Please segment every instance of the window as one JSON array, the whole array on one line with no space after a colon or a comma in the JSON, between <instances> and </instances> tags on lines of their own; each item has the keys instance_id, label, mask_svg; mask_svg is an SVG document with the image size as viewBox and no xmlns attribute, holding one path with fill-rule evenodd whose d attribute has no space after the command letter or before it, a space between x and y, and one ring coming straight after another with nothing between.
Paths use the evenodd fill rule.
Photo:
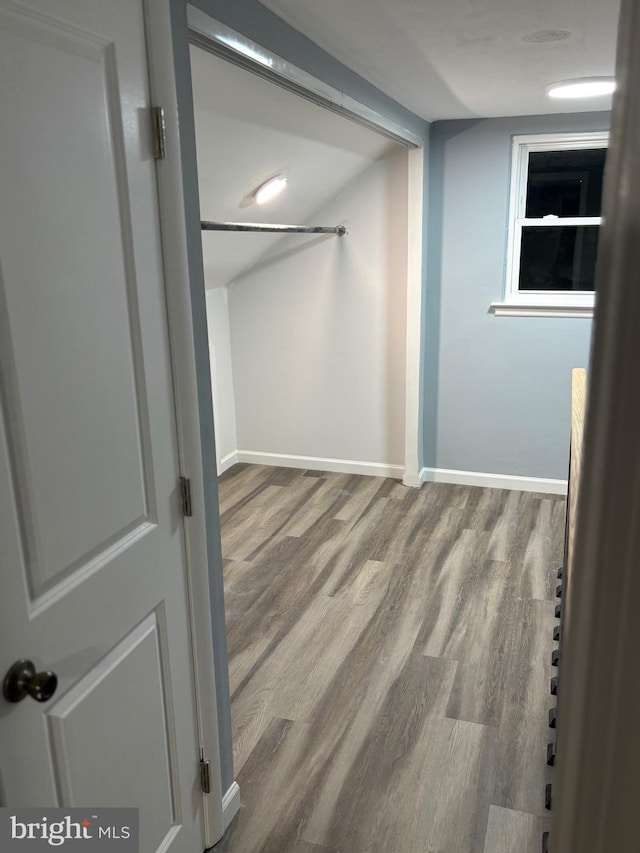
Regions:
<instances>
[{"instance_id":1,"label":"window","mask_svg":"<svg viewBox=\"0 0 640 853\"><path fill-rule=\"evenodd\" d=\"M608 141L607 133L569 134L513 137L509 232L504 301L493 305L495 314L563 316L592 316L594 303L594 279L601 211L603 177Z\"/></svg>"}]
</instances>

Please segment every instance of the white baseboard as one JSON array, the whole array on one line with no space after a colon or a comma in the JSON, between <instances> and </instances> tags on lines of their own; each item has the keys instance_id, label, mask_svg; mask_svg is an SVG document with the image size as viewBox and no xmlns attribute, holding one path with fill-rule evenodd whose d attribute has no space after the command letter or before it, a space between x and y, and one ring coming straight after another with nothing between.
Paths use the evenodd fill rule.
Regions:
<instances>
[{"instance_id":1,"label":"white baseboard","mask_svg":"<svg viewBox=\"0 0 640 853\"><path fill-rule=\"evenodd\" d=\"M405 469L405 473L402 480L404 485L408 487L416 488L420 488L425 481L422 477L422 472L427 469L422 469L421 471L417 471L409 472Z\"/></svg>"},{"instance_id":2,"label":"white baseboard","mask_svg":"<svg viewBox=\"0 0 640 853\"><path fill-rule=\"evenodd\" d=\"M404 472L404 466L369 462L318 457L312 457L273 453L265 453L253 451L237 450L237 462L283 467L343 473L357 474L402 479Z\"/></svg>"},{"instance_id":3,"label":"white baseboard","mask_svg":"<svg viewBox=\"0 0 640 853\"><path fill-rule=\"evenodd\" d=\"M514 490L567 495L567 481L565 480L474 472L437 468L422 468L420 472L420 482L437 482ZM408 486L414 483L407 483Z\"/></svg>"},{"instance_id":4,"label":"white baseboard","mask_svg":"<svg viewBox=\"0 0 640 853\"><path fill-rule=\"evenodd\" d=\"M232 451L220 460L217 467L217 475L219 476L227 470L234 465L238 463L238 451Z\"/></svg>"},{"instance_id":5,"label":"white baseboard","mask_svg":"<svg viewBox=\"0 0 640 853\"><path fill-rule=\"evenodd\" d=\"M238 784L234 781L225 794L222 801L223 821L223 826L225 831L239 810L241 805L240 796L240 790Z\"/></svg>"},{"instance_id":6,"label":"white baseboard","mask_svg":"<svg viewBox=\"0 0 640 853\"><path fill-rule=\"evenodd\" d=\"M244 463L293 468L386 477L402 480L406 487L419 487L426 482L436 482L565 495L567 491L567 481L563 480L488 473L439 468L422 468L418 475L406 473L402 466L320 457L312 457L242 450L236 450L221 459L218 468L218 476L237 463Z\"/></svg>"}]
</instances>

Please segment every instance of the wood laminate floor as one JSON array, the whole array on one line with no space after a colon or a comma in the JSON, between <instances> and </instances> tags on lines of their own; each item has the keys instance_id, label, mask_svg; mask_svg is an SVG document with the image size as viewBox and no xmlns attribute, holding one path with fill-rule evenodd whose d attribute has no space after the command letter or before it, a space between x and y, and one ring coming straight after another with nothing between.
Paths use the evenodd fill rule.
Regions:
<instances>
[{"instance_id":1,"label":"wood laminate floor","mask_svg":"<svg viewBox=\"0 0 640 853\"><path fill-rule=\"evenodd\" d=\"M549 693L556 576L562 553L565 501L555 496L431 483L416 491L389 479L238 464L220 478L220 491L236 778L241 788L242 810L215 850L229 853L538 853L549 818L544 806L544 788L552 771L546 767L547 713L554 702Z\"/></svg>"}]
</instances>

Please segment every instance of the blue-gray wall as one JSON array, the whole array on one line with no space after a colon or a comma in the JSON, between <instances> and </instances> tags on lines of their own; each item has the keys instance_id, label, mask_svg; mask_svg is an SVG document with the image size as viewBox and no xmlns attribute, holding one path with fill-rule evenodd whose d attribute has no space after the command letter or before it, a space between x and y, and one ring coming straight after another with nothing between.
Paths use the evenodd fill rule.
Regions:
<instances>
[{"instance_id":1,"label":"blue-gray wall","mask_svg":"<svg viewBox=\"0 0 640 853\"><path fill-rule=\"evenodd\" d=\"M176 82L178 97L190 275L200 410L200 427L204 464L206 510L208 522L208 540L214 657L216 676L222 781L223 792L228 790L234 779L221 549L211 392L204 282L199 221L199 206L194 123L185 0L171 0L171 6ZM429 125L384 94L278 18L254 0L194 0L193 5L304 70L422 137L428 137Z\"/></svg>"},{"instance_id":2,"label":"blue-gray wall","mask_svg":"<svg viewBox=\"0 0 640 853\"><path fill-rule=\"evenodd\" d=\"M591 326L590 319L497 317L488 312L490 304L502 298L504 286L512 134L547 132L608 130L610 117L608 113L437 122L431 126L429 221L424 369L424 463L426 467L558 479L566 479L568 462L570 368L588 366Z\"/></svg>"}]
</instances>

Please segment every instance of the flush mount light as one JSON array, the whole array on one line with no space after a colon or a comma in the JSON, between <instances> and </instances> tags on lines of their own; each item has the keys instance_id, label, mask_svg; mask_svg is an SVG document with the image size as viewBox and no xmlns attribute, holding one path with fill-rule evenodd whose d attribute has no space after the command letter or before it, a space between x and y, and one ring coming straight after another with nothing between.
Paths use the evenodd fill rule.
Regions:
<instances>
[{"instance_id":1,"label":"flush mount light","mask_svg":"<svg viewBox=\"0 0 640 853\"><path fill-rule=\"evenodd\" d=\"M254 196L257 204L263 204L269 201L281 193L287 187L287 177L283 175L277 175L264 183L255 191Z\"/></svg>"},{"instance_id":2,"label":"flush mount light","mask_svg":"<svg viewBox=\"0 0 640 853\"><path fill-rule=\"evenodd\" d=\"M547 93L549 97L561 99L586 98L595 97L612 94L617 86L613 77L588 77L576 79L557 82L547 87Z\"/></svg>"}]
</instances>

